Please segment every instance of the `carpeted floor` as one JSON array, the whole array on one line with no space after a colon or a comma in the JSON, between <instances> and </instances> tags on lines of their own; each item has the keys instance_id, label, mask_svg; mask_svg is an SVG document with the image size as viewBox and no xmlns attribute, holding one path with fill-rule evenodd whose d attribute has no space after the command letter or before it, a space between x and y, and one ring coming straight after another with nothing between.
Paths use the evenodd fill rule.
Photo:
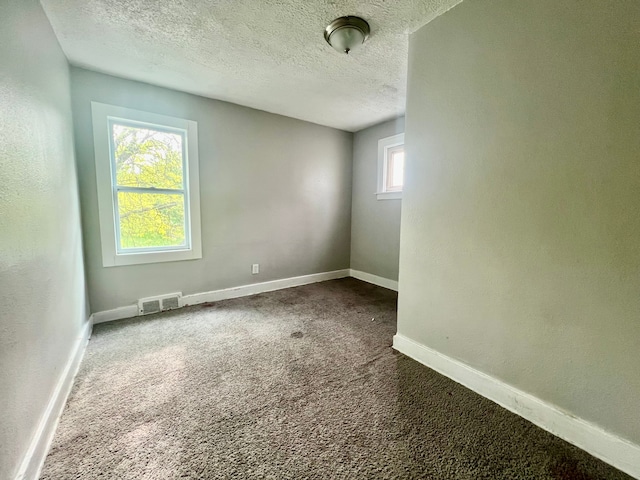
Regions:
<instances>
[{"instance_id":1,"label":"carpeted floor","mask_svg":"<svg viewBox=\"0 0 640 480\"><path fill-rule=\"evenodd\" d=\"M391 349L395 328L396 293L352 279L342 279L96 326L42 473L42 479L215 479L219 478L320 479L621 479L629 477L467 389Z\"/></svg>"}]
</instances>

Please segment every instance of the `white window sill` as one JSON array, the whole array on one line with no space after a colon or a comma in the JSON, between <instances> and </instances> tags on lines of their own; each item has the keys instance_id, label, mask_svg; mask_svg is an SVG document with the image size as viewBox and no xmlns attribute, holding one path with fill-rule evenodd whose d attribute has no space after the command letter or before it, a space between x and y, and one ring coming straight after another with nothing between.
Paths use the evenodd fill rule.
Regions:
<instances>
[{"instance_id":1,"label":"white window sill","mask_svg":"<svg viewBox=\"0 0 640 480\"><path fill-rule=\"evenodd\" d=\"M401 200L402 198L402 192L383 192L379 193L376 193L377 200Z\"/></svg>"},{"instance_id":2,"label":"white window sill","mask_svg":"<svg viewBox=\"0 0 640 480\"><path fill-rule=\"evenodd\" d=\"M123 266L143 264L168 262L190 260L200 259L202 256L199 246L195 246L195 248L181 250L155 251L140 253L119 254L111 256L103 254L103 267Z\"/></svg>"}]
</instances>

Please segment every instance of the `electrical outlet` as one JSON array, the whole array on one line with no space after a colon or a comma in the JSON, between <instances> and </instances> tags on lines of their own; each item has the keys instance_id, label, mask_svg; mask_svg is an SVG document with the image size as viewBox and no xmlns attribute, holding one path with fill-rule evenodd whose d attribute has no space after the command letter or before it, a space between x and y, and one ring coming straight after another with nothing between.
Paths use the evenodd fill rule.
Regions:
<instances>
[{"instance_id":1,"label":"electrical outlet","mask_svg":"<svg viewBox=\"0 0 640 480\"><path fill-rule=\"evenodd\" d=\"M259 272L259 264L253 264L252 267L252 274L258 274Z\"/></svg>"}]
</instances>

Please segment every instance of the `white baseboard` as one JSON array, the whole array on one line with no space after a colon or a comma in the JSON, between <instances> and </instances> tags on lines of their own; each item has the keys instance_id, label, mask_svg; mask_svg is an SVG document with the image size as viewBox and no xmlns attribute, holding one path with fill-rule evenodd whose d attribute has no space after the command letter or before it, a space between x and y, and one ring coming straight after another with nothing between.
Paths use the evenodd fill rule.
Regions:
<instances>
[{"instance_id":1,"label":"white baseboard","mask_svg":"<svg viewBox=\"0 0 640 480\"><path fill-rule=\"evenodd\" d=\"M235 298L288 288L335 279L344 278L350 276L350 269L338 270L282 279L223 289L187 295L181 297L180 306L186 306ZM139 315L139 310L137 304L134 304L110 310L93 313L94 324L135 317Z\"/></svg>"},{"instance_id":2,"label":"white baseboard","mask_svg":"<svg viewBox=\"0 0 640 480\"><path fill-rule=\"evenodd\" d=\"M339 270L282 279L230 288L200 293L182 296L182 305L184 306L230 299L272 291L315 283L330 280L348 277L351 274L349 269Z\"/></svg>"},{"instance_id":3,"label":"white baseboard","mask_svg":"<svg viewBox=\"0 0 640 480\"><path fill-rule=\"evenodd\" d=\"M139 315L139 310L137 304L136 304L105 311L97 312L93 313L94 324L123 319L134 317Z\"/></svg>"},{"instance_id":4,"label":"white baseboard","mask_svg":"<svg viewBox=\"0 0 640 480\"><path fill-rule=\"evenodd\" d=\"M398 291L398 281L396 281L375 275L360 271L352 269L350 269L350 276L360 280L380 286L391 290Z\"/></svg>"},{"instance_id":5,"label":"white baseboard","mask_svg":"<svg viewBox=\"0 0 640 480\"><path fill-rule=\"evenodd\" d=\"M235 287L181 296L181 306L186 306L235 298L304 285L314 283L348 277L350 276L382 287L397 291L399 282L356 270L350 269L338 270L282 279ZM139 315L138 305L134 304L109 310L93 313L94 324L135 317Z\"/></svg>"},{"instance_id":6,"label":"white baseboard","mask_svg":"<svg viewBox=\"0 0 640 480\"><path fill-rule=\"evenodd\" d=\"M499 380L397 333L394 337L393 347L400 352L461 384L572 444L626 473L640 480L640 446L609 432L594 424L574 416L549 403L513 387Z\"/></svg>"},{"instance_id":7,"label":"white baseboard","mask_svg":"<svg viewBox=\"0 0 640 480\"><path fill-rule=\"evenodd\" d=\"M54 388L47 406L39 421L38 425L31 442L18 471L16 480L35 480L39 478L41 470L49 450L56 429L72 387L74 379L77 373L92 331L93 320L90 316L74 345L66 365Z\"/></svg>"}]
</instances>

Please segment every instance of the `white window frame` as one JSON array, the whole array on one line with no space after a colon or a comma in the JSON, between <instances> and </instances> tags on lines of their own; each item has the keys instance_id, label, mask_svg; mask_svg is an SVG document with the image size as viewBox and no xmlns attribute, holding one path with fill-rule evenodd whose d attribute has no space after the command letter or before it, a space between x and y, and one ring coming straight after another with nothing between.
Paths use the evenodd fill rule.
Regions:
<instances>
[{"instance_id":1,"label":"white window frame","mask_svg":"<svg viewBox=\"0 0 640 480\"><path fill-rule=\"evenodd\" d=\"M387 200L402 199L402 190L398 191L386 191L388 164L389 155L393 148L400 146L404 146L405 140L405 133L401 133L396 135L384 138L378 141L378 180L376 196L378 200ZM406 165L406 151L405 153L405 167Z\"/></svg>"},{"instance_id":2,"label":"white window frame","mask_svg":"<svg viewBox=\"0 0 640 480\"><path fill-rule=\"evenodd\" d=\"M95 102L91 102L93 126L94 146L102 258L104 267L131 265L189 260L202 258L198 164L198 143L197 122L188 120ZM113 120L129 124L137 124L153 128L184 132L185 145L183 147L183 175L184 180L186 247L164 247L137 249L133 251L118 252L117 245L118 227L116 223L115 197L117 193L111 159L112 135L110 125Z\"/></svg>"}]
</instances>

